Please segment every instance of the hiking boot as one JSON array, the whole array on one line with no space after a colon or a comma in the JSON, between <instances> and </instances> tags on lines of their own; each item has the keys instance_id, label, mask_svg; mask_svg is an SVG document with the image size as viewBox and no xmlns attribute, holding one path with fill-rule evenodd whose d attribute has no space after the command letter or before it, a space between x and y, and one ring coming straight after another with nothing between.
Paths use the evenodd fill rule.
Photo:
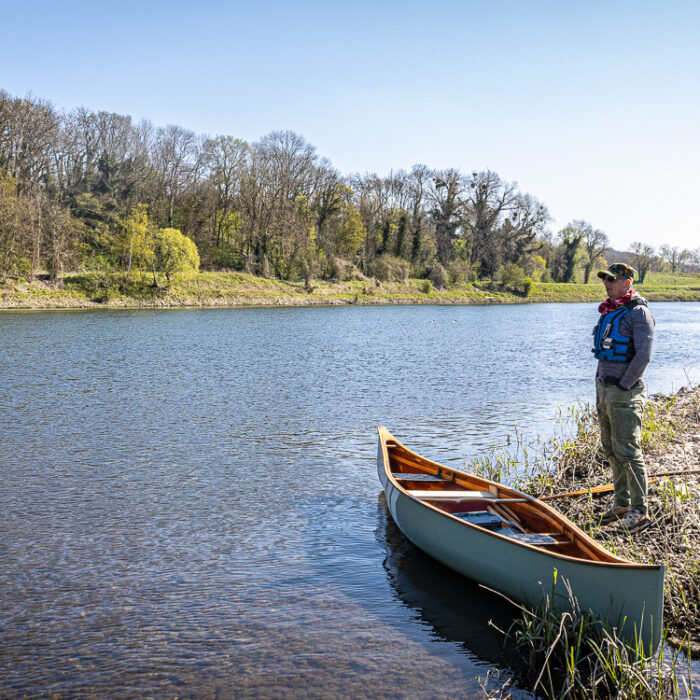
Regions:
<instances>
[{"instance_id":1,"label":"hiking boot","mask_svg":"<svg viewBox=\"0 0 700 700\"><path fill-rule=\"evenodd\" d=\"M603 515L601 520L601 524L606 524L620 519L626 516L630 511L629 506L621 506L614 503Z\"/></svg>"},{"instance_id":2,"label":"hiking boot","mask_svg":"<svg viewBox=\"0 0 700 700\"><path fill-rule=\"evenodd\" d=\"M650 525L651 522L647 515L635 509L631 509L625 518L622 524L623 528L626 529L629 534L633 534L641 531Z\"/></svg>"}]
</instances>

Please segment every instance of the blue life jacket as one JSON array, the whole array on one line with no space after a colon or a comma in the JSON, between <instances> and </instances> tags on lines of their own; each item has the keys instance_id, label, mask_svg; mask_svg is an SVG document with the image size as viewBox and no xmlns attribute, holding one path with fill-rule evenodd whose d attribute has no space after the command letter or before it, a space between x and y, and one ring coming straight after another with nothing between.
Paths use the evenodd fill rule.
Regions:
<instances>
[{"instance_id":1,"label":"blue life jacket","mask_svg":"<svg viewBox=\"0 0 700 700\"><path fill-rule=\"evenodd\" d=\"M599 320L593 331L594 345L592 351L596 359L605 361L618 362L629 362L634 357L635 351L633 339L623 334L620 329L620 325L623 318L631 309L639 305L647 305L645 300L641 298L635 298L620 308L600 316Z\"/></svg>"}]
</instances>

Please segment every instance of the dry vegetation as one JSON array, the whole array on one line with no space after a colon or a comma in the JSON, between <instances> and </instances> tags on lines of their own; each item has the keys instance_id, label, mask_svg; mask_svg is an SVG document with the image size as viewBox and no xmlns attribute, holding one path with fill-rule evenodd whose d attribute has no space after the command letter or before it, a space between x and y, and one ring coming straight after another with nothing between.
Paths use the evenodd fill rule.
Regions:
<instances>
[{"instance_id":1,"label":"dry vegetation","mask_svg":"<svg viewBox=\"0 0 700 700\"><path fill-rule=\"evenodd\" d=\"M497 453L473 463L471 467L499 480L516 482L517 487L538 497L584 490L583 494L551 501L562 513L581 526L610 550L631 560L660 563L667 565L664 615L669 638L681 645L687 637L696 655L700 652L700 386L690 389L685 387L673 396L655 395L648 401L645 411L642 440L649 479L650 528L632 537L618 524L601 526L600 520L612 497L612 489L596 493L595 488L610 483L611 474L599 446L599 435L595 414L590 407L571 408L568 418L575 424L574 437L554 439L534 452L518 445L516 454Z\"/></svg>"},{"instance_id":2,"label":"dry vegetation","mask_svg":"<svg viewBox=\"0 0 700 700\"><path fill-rule=\"evenodd\" d=\"M693 389L685 388L673 396L656 395L648 402L645 412L643 442L650 481L649 492L651 527L632 537L618 524L600 526L600 519L611 499L611 492L595 493L558 500L551 502L568 517L586 529L612 551L631 560L660 563L667 565L664 608L665 621L669 640L685 647L689 643L695 655L700 655L700 502L700 386ZM557 468L546 478L536 478L529 483L529 489L538 496L596 487L610 482L610 474L598 446L598 432L594 414L587 410L577 414L578 429L575 438L569 441L559 441L554 447Z\"/></svg>"}]
</instances>

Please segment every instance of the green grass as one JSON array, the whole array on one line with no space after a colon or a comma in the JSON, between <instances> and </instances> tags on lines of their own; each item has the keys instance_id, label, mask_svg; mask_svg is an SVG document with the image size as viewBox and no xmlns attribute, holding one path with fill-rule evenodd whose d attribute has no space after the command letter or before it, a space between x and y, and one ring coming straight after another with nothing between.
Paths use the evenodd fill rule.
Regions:
<instances>
[{"instance_id":1,"label":"green grass","mask_svg":"<svg viewBox=\"0 0 700 700\"><path fill-rule=\"evenodd\" d=\"M527 298L523 293L505 289L494 283L464 283L440 290L420 279L410 279L398 282L379 282L373 279L341 281L312 280L308 286L302 281L290 281L261 278L239 272L204 272L175 279L169 283L159 275L158 287L153 287L151 274L132 273L126 281L122 272L100 272L66 273L54 288L42 281L15 280L0 287L0 308L147 307L220 306L273 306L339 304L477 304L555 302L602 302L603 286L593 277L588 284L534 283ZM678 300L700 301L700 275L649 273L644 285L637 285L638 290L651 301Z\"/></svg>"}]
</instances>

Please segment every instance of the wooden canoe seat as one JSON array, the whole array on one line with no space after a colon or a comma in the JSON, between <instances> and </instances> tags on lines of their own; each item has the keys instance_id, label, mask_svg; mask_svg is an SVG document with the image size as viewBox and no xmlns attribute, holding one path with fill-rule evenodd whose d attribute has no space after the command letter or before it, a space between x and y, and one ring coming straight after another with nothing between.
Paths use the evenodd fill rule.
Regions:
<instances>
[{"instance_id":1,"label":"wooden canoe seat","mask_svg":"<svg viewBox=\"0 0 700 700\"><path fill-rule=\"evenodd\" d=\"M447 480L442 477L435 475L423 473L392 473L392 475L396 480L401 481L430 482L444 482Z\"/></svg>"},{"instance_id":2,"label":"wooden canoe seat","mask_svg":"<svg viewBox=\"0 0 700 700\"><path fill-rule=\"evenodd\" d=\"M494 494L489 491L452 490L410 490L409 488L408 493L413 496L420 499L435 500L456 500L479 499L494 499Z\"/></svg>"},{"instance_id":3,"label":"wooden canoe seat","mask_svg":"<svg viewBox=\"0 0 700 700\"><path fill-rule=\"evenodd\" d=\"M557 535L560 533L532 533L522 532L514 528L509 527L505 527L497 532L517 541L537 546L551 546L571 544L571 540L567 539L562 540L558 540L552 535Z\"/></svg>"},{"instance_id":4,"label":"wooden canoe seat","mask_svg":"<svg viewBox=\"0 0 700 700\"><path fill-rule=\"evenodd\" d=\"M500 516L487 510L476 511L457 513L452 513L452 515L462 520L489 530L497 530L503 526L504 521Z\"/></svg>"},{"instance_id":5,"label":"wooden canoe seat","mask_svg":"<svg viewBox=\"0 0 700 700\"><path fill-rule=\"evenodd\" d=\"M525 543L538 546L547 545L556 545L557 541L549 535L537 533L507 532L502 531L502 533L514 540Z\"/></svg>"}]
</instances>

